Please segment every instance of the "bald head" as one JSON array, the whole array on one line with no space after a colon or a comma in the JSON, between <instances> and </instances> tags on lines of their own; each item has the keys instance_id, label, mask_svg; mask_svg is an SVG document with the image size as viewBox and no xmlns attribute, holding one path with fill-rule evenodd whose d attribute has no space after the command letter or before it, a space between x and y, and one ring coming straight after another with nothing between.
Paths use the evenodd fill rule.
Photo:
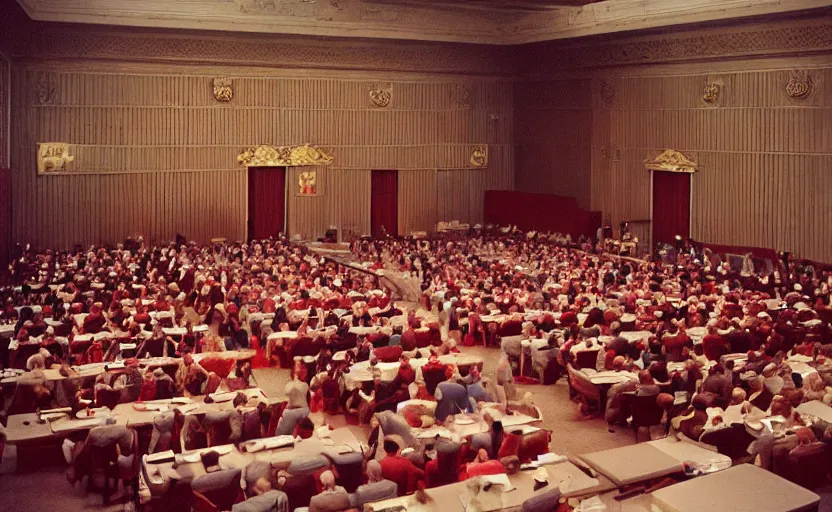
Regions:
<instances>
[{"instance_id":1,"label":"bald head","mask_svg":"<svg viewBox=\"0 0 832 512\"><path fill-rule=\"evenodd\" d=\"M372 483L381 481L383 478L382 473L382 469L379 462L375 460L372 460L367 463L366 470L366 474L369 482Z\"/></svg>"},{"instance_id":2,"label":"bald head","mask_svg":"<svg viewBox=\"0 0 832 512\"><path fill-rule=\"evenodd\" d=\"M324 490L331 490L335 488L335 477L332 471L328 470L323 472L320 476L320 481L322 486Z\"/></svg>"}]
</instances>

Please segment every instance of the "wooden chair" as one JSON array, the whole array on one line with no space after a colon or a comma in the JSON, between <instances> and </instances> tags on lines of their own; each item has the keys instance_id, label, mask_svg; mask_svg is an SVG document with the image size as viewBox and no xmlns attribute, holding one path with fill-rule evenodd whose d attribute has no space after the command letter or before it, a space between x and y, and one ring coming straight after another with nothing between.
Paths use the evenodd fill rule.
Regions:
<instances>
[{"instance_id":1,"label":"wooden chair","mask_svg":"<svg viewBox=\"0 0 832 512\"><path fill-rule=\"evenodd\" d=\"M577 394L586 405L590 407L594 404L596 411L600 413L603 408L601 401L601 396L600 389L595 385L583 374L570 365L567 368L570 388Z\"/></svg>"},{"instance_id":2,"label":"wooden chair","mask_svg":"<svg viewBox=\"0 0 832 512\"><path fill-rule=\"evenodd\" d=\"M200 476L191 481L191 488L195 497L194 510L198 512L217 512L231 510L232 506L242 500L242 490L240 484L242 468L232 468Z\"/></svg>"},{"instance_id":3,"label":"wooden chair","mask_svg":"<svg viewBox=\"0 0 832 512\"><path fill-rule=\"evenodd\" d=\"M575 363L578 369L582 369L587 368L592 369L596 369L598 356L600 348L595 350L590 350L580 351L576 353Z\"/></svg>"},{"instance_id":4,"label":"wooden chair","mask_svg":"<svg viewBox=\"0 0 832 512\"><path fill-rule=\"evenodd\" d=\"M665 411L657 403L657 398L655 394L648 396L634 396L631 401L632 421L632 428L638 441L638 432L641 427L648 427L660 425Z\"/></svg>"},{"instance_id":5,"label":"wooden chair","mask_svg":"<svg viewBox=\"0 0 832 512\"><path fill-rule=\"evenodd\" d=\"M735 461L743 459L748 456L747 450L749 445L755 440L748 432L743 424L735 424L728 427L706 432L699 438L701 442L716 447L718 452L729 457Z\"/></svg>"}]
</instances>

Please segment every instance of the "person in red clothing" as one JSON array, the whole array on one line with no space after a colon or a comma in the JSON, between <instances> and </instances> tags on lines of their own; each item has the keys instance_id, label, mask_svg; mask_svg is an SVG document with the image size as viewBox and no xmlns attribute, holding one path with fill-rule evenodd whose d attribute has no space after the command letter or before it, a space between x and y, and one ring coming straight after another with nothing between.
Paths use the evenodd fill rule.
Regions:
<instances>
[{"instance_id":1,"label":"person in red clothing","mask_svg":"<svg viewBox=\"0 0 832 512\"><path fill-rule=\"evenodd\" d=\"M705 356L711 361L719 361L720 357L726 353L727 353L727 342L723 337L717 334L718 329L716 324L713 324L708 327L708 334L703 339L703 351Z\"/></svg>"},{"instance_id":2,"label":"person in red clothing","mask_svg":"<svg viewBox=\"0 0 832 512\"><path fill-rule=\"evenodd\" d=\"M665 333L662 341L667 357L667 362L679 362L684 361L685 357L684 352L684 347L692 347L691 341L682 328L673 323L671 329Z\"/></svg>"},{"instance_id":3,"label":"person in red clothing","mask_svg":"<svg viewBox=\"0 0 832 512\"><path fill-rule=\"evenodd\" d=\"M384 440L384 448L386 455L380 462L382 469L382 474L384 478L393 482L397 485L399 497L413 492L417 489L419 481L424 480L424 471L418 468L408 459L399 454L400 448L398 443L394 440L389 438Z\"/></svg>"},{"instance_id":4,"label":"person in red clothing","mask_svg":"<svg viewBox=\"0 0 832 512\"><path fill-rule=\"evenodd\" d=\"M460 481L479 476L506 473L505 466L498 460L489 460L488 452L484 449L480 449L474 461L466 465L460 475Z\"/></svg>"}]
</instances>

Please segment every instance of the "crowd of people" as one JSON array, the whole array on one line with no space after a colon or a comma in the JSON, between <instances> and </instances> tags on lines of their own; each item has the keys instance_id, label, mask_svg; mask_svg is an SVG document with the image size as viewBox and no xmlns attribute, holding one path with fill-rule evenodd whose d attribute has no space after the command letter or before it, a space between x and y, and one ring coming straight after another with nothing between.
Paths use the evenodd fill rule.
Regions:
<instances>
[{"instance_id":1,"label":"crowd of people","mask_svg":"<svg viewBox=\"0 0 832 512\"><path fill-rule=\"evenodd\" d=\"M181 241L152 247L137 239L118 245L70 251L21 251L10 270L16 284L0 289L0 320L10 346L1 352L3 368L20 368L28 379L52 367L68 377L83 363L120 362L118 370L98 376L93 387L62 392L45 385L35 395L36 404L97 398L100 391L117 391L117 403L183 394L200 395L250 382L250 368L279 365L293 369L280 434L294 433L313 410L348 414L378 431L371 453L380 462L366 465L366 483L349 497L326 472L319 477L325 495L309 504L312 510L337 510L326 505L413 492L426 482L429 487L500 469L516 438L505 434L498 418L505 414L537 414L527 395L517 402L513 380L552 383L571 368L589 377L597 373L629 375L605 390L604 399L594 404L576 390L583 413L602 412L612 428L627 421L634 397L655 397L668 426L697 441L710 432L738 424L755 425L768 418L778 417L778 432L762 432L748 450L765 467L814 443L832 442L832 432L824 422L798 414L797 407L806 402L832 403L831 272L812 267L776 262L756 266L747 258L739 266L706 251L681 252L674 262L644 261L595 252L589 242L580 248L565 246L563 237L507 231L473 232L464 239L365 238L352 243L353 268L282 239L201 245ZM449 423L455 414L476 412L488 420L488 439L468 444L463 465L432 464L461 450L443 441L405 457L400 452L414 445L391 436L380 417L393 424L392 431ZM477 364L462 366L442 359L471 344L502 349L495 373L483 377ZM382 290L378 277L387 274L418 282L421 304L398 304L393 290ZM206 353L251 350L254 357L219 368L204 364ZM142 372L143 360L163 357L180 358L172 378L160 369ZM368 363L371 377L353 385L345 376L362 361ZM392 379L384 377L380 365L397 363ZM399 411L400 402L414 401Z\"/></svg>"}]
</instances>

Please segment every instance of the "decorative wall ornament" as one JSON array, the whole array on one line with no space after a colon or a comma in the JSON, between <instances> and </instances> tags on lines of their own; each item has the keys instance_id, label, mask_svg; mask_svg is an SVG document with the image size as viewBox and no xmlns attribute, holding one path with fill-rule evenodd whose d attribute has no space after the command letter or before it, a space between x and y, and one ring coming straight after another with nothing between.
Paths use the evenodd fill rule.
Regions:
<instances>
[{"instance_id":1,"label":"decorative wall ornament","mask_svg":"<svg viewBox=\"0 0 832 512\"><path fill-rule=\"evenodd\" d=\"M804 70L791 71L789 81L785 88L786 94L790 97L796 99L804 99L810 96L814 90L814 83L808 71Z\"/></svg>"},{"instance_id":2,"label":"decorative wall ornament","mask_svg":"<svg viewBox=\"0 0 832 512\"><path fill-rule=\"evenodd\" d=\"M56 91L56 79L53 74L44 72L39 72L36 74L35 95L35 99L38 104L51 104L54 99Z\"/></svg>"},{"instance_id":3,"label":"decorative wall ornament","mask_svg":"<svg viewBox=\"0 0 832 512\"><path fill-rule=\"evenodd\" d=\"M612 108L615 96L615 88L613 84L609 81L603 78L601 81L600 95L603 106L607 108Z\"/></svg>"},{"instance_id":4,"label":"decorative wall ornament","mask_svg":"<svg viewBox=\"0 0 832 512\"><path fill-rule=\"evenodd\" d=\"M557 70L590 67L620 66L629 64L652 63L686 60L711 59L741 55L784 53L790 55L803 50L829 49L832 45L832 23L809 24L805 23L796 23L789 26L766 28L753 27L704 35L701 30L684 31L655 38L642 38L638 40L626 40L589 45L577 39L554 45L561 51L555 65ZM548 68L537 71L545 72Z\"/></svg>"},{"instance_id":5,"label":"decorative wall ornament","mask_svg":"<svg viewBox=\"0 0 832 512\"><path fill-rule=\"evenodd\" d=\"M721 85L711 81L707 81L704 87L702 98L706 103L712 104L716 103L719 97L721 90Z\"/></svg>"},{"instance_id":6,"label":"decorative wall ornament","mask_svg":"<svg viewBox=\"0 0 832 512\"><path fill-rule=\"evenodd\" d=\"M234 2L242 13L253 13L274 12L277 10L275 0L234 0Z\"/></svg>"},{"instance_id":7,"label":"decorative wall ornament","mask_svg":"<svg viewBox=\"0 0 832 512\"><path fill-rule=\"evenodd\" d=\"M470 109L472 105L471 100L472 92L471 94L471 89L464 84L455 84L453 88L453 103L455 107L466 110Z\"/></svg>"},{"instance_id":8,"label":"decorative wall ornament","mask_svg":"<svg viewBox=\"0 0 832 512\"><path fill-rule=\"evenodd\" d=\"M371 105L381 108L385 108L389 106L392 99L393 87L392 83L387 83L385 84L376 84L370 87L369 94Z\"/></svg>"},{"instance_id":9,"label":"decorative wall ornament","mask_svg":"<svg viewBox=\"0 0 832 512\"><path fill-rule=\"evenodd\" d=\"M605 147L601 147L600 151L600 155L602 160L607 160L609 157L608 149L604 146Z\"/></svg>"},{"instance_id":10,"label":"decorative wall ornament","mask_svg":"<svg viewBox=\"0 0 832 512\"><path fill-rule=\"evenodd\" d=\"M676 172L693 173L698 170L698 165L688 157L679 151L669 149L664 151L654 158L646 158L645 165L648 170L657 171L665 171Z\"/></svg>"},{"instance_id":11,"label":"decorative wall ornament","mask_svg":"<svg viewBox=\"0 0 832 512\"><path fill-rule=\"evenodd\" d=\"M37 158L37 168L39 174L46 174L58 172L66 172L68 164L74 161L74 156L69 155L71 147L70 144L61 142L48 142L46 143L38 143Z\"/></svg>"},{"instance_id":12,"label":"decorative wall ornament","mask_svg":"<svg viewBox=\"0 0 832 512\"><path fill-rule=\"evenodd\" d=\"M298 195L303 196L314 196L318 195L317 175L317 171L313 170L309 170L300 173L298 177Z\"/></svg>"},{"instance_id":13,"label":"decorative wall ornament","mask_svg":"<svg viewBox=\"0 0 832 512\"><path fill-rule=\"evenodd\" d=\"M279 166L283 167L290 166L327 165L333 163L333 157L321 149L307 144L302 145L279 147L266 145L245 149L238 155L238 162L246 166Z\"/></svg>"},{"instance_id":14,"label":"decorative wall ornament","mask_svg":"<svg viewBox=\"0 0 832 512\"><path fill-rule=\"evenodd\" d=\"M471 156L469 160L471 165L475 167L487 167L488 163L488 145L479 145L474 147Z\"/></svg>"},{"instance_id":15,"label":"decorative wall ornament","mask_svg":"<svg viewBox=\"0 0 832 512\"><path fill-rule=\"evenodd\" d=\"M613 162L619 162L621 159L621 150L620 148L616 148L614 152Z\"/></svg>"},{"instance_id":16,"label":"decorative wall ornament","mask_svg":"<svg viewBox=\"0 0 832 512\"><path fill-rule=\"evenodd\" d=\"M230 102L233 97L233 93L232 80L229 78L213 78L213 94L216 100L220 102Z\"/></svg>"}]
</instances>

